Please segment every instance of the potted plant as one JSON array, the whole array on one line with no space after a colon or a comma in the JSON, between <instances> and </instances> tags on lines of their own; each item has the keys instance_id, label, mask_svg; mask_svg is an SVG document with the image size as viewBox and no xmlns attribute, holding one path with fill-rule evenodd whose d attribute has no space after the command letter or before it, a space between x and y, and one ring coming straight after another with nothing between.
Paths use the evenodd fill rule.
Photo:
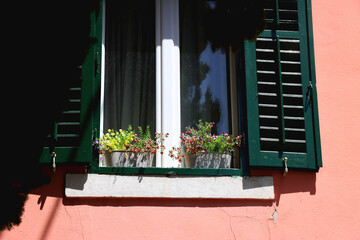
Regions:
<instances>
[{"instance_id":1,"label":"potted plant","mask_svg":"<svg viewBox=\"0 0 360 240\"><path fill-rule=\"evenodd\" d=\"M164 142L168 134L156 133L156 136L152 139L148 125L145 131L140 126L138 129L138 135L133 131L130 125L127 130L120 129L116 131L110 128L106 133L94 141L98 146L99 152L104 158L106 167L151 167L153 162L154 154L158 151L163 155L164 146Z\"/></svg>"},{"instance_id":2,"label":"potted plant","mask_svg":"<svg viewBox=\"0 0 360 240\"><path fill-rule=\"evenodd\" d=\"M180 161L184 158L186 167L195 168L230 168L232 156L232 154L236 148L240 147L241 140L241 136L233 137L225 132L220 135L211 134L211 131L215 124L208 122L203 123L200 119L197 128L186 127L186 132L180 134L180 141L181 147L173 147L169 152L169 156Z\"/></svg>"}]
</instances>

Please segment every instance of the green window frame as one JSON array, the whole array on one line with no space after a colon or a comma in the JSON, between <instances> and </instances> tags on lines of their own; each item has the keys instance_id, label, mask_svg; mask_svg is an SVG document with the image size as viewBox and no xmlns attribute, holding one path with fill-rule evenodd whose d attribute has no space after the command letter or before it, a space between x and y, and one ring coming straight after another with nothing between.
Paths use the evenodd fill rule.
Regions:
<instances>
[{"instance_id":1,"label":"green window frame","mask_svg":"<svg viewBox=\"0 0 360 240\"><path fill-rule=\"evenodd\" d=\"M243 50L239 51L237 58L239 66L242 70L238 77L238 86L243 84L244 88L238 87L239 97L239 113L243 115L244 123L239 123L240 127L245 136L240 169L199 169L177 168L121 168L99 167L97 151L92 146L93 139L99 136L100 117L101 53L102 31L102 1L96 0L97 7L88 15L91 25L89 37L93 43L90 48L83 64L79 69L81 76L81 84L70 89L78 93L78 97L70 100L70 108L64 111L64 115L76 115L78 120L60 120L55 124L54 133L49 137L50 141L49 147L44 148L40 161L46 163L51 161L51 152L57 152L56 163L89 165L89 172L104 174L130 174L203 175L242 175L251 168L283 168L283 158L288 158L287 164L289 168L316 171L322 166L317 101L311 11L311 0L270 0L266 9L268 26L255 42L245 41ZM287 51L286 46L297 45L298 51ZM271 125L263 124L264 117L271 120ZM74 141L63 141L74 137ZM266 74L272 75L266 80ZM73 109L71 103L75 103Z\"/></svg>"}]
</instances>

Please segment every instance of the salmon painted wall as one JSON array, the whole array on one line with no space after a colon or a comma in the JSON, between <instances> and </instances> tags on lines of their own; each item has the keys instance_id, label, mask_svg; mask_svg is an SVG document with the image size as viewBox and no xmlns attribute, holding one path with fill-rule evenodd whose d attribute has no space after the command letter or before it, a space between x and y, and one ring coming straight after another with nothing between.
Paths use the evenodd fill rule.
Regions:
<instances>
[{"instance_id":1,"label":"salmon painted wall","mask_svg":"<svg viewBox=\"0 0 360 240\"><path fill-rule=\"evenodd\" d=\"M83 239L89 240L110 239L247 239L360 239L360 161L357 155L360 139L360 49L359 45L360 33L360 0L337 1L313 0L313 19L316 67L323 161L324 165L317 174L313 173L290 172L284 179L279 172L265 172L274 175L275 201L229 200L107 199L64 199L64 173L75 169L59 168L51 184L33 192L26 204L22 224L11 231L0 232L0 238L5 240L34 239L66 240ZM275 224L272 216L277 209L277 220Z\"/></svg>"}]
</instances>

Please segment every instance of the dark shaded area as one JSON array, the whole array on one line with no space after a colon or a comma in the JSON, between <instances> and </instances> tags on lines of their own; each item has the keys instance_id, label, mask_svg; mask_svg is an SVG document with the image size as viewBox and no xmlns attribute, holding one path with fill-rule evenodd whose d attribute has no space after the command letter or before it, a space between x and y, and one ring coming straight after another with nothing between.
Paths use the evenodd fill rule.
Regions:
<instances>
[{"instance_id":1,"label":"dark shaded area","mask_svg":"<svg viewBox=\"0 0 360 240\"><path fill-rule=\"evenodd\" d=\"M244 39L251 40L256 40L257 36L265 29L265 13L264 9L265 5L265 0L241 0L237 1L231 0L214 0L215 5L216 7L208 9L205 17L205 21L208 22L206 32L207 37L211 43L212 51L221 50L226 52L230 45L234 51L237 51L242 45Z\"/></svg>"},{"instance_id":2,"label":"dark shaded area","mask_svg":"<svg viewBox=\"0 0 360 240\"><path fill-rule=\"evenodd\" d=\"M52 174L50 168L45 168L38 163L41 150L53 128L54 121L58 120L61 112L66 103L69 88L78 75L78 66L81 65L92 42L89 36L90 28L89 13L94 10L96 5L89 1L82 0L73 2L61 1L19 1L8 3L2 9L7 11L6 19L3 23L3 53L3 68L7 74L3 74L1 95L3 123L3 145L7 154L2 155L0 180L2 195L0 202L0 229L10 229L21 222L21 216L28 191L50 182Z\"/></svg>"},{"instance_id":3,"label":"dark shaded area","mask_svg":"<svg viewBox=\"0 0 360 240\"><path fill-rule=\"evenodd\" d=\"M268 200L246 199L196 199L166 198L156 198L156 203L155 201L151 201L147 198L66 198L63 202L64 205L85 205L94 206L131 207L135 206L164 207L174 207L197 208L204 208L231 207L244 207L259 206L268 207L272 205L272 201Z\"/></svg>"},{"instance_id":4,"label":"dark shaded area","mask_svg":"<svg viewBox=\"0 0 360 240\"><path fill-rule=\"evenodd\" d=\"M0 179L0 189L3 190L0 200L0 230L9 229L20 223L24 205L28 192L50 182L53 174L50 167L39 164L39 158L42 148L46 143L47 137L53 130L54 122L58 120L62 111L67 103L69 89L73 84L74 79L78 80L78 68L83 62L89 48L94 41L89 36L90 28L89 13L96 9L97 0L79 0L75 1L14 1L3 3L2 8L6 15L6 19L2 22L3 58L2 92L1 96L3 125L3 150ZM223 39L231 39L229 44L235 48L239 36L250 36L246 30L244 34L228 22L233 20L238 22L243 19L237 19L237 14L229 14L228 4L235 1L219 1L219 12L214 12L213 20L221 20L214 25L213 48L222 48L227 41L217 41L219 36ZM193 203L182 200L160 200L158 206L183 205L193 206ZM39 199L40 209L46 204L46 196L53 195L49 185L42 188L43 193ZM250 18L243 24L248 24L253 17L253 5L260 1L254 1L246 0L252 4L247 6L246 15ZM63 188L53 184L57 195L63 196ZM204 204L198 203L202 206L216 206L217 202L205 200ZM146 204L146 200L132 200L134 205ZM102 204L102 200L97 200L93 203L89 200L91 205ZM118 205L120 200L111 200L110 205ZM225 25L227 30L223 35L220 31ZM241 11L236 3L234 9ZM63 175L56 173L55 176L60 176L63 181ZM259 21L253 21L256 27ZM233 201L233 204L245 204ZM206 97L211 100L211 94ZM222 18L224 11L227 15Z\"/></svg>"}]
</instances>

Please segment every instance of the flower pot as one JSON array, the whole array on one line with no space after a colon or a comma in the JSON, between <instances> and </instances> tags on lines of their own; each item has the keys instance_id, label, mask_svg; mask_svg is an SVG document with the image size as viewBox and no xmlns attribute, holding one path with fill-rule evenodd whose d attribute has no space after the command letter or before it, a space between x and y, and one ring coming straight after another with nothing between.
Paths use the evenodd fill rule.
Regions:
<instances>
[{"instance_id":1,"label":"flower pot","mask_svg":"<svg viewBox=\"0 0 360 240\"><path fill-rule=\"evenodd\" d=\"M230 168L231 162L231 158L232 158L231 154L222 153L210 152L212 153L194 154L188 153L184 155L185 161L185 166L188 168L213 168L217 169L222 168Z\"/></svg>"},{"instance_id":2,"label":"flower pot","mask_svg":"<svg viewBox=\"0 0 360 240\"><path fill-rule=\"evenodd\" d=\"M106 152L104 153L105 161L105 166L108 167L151 167L153 162L154 154L148 153L141 153L143 152L138 153L134 153L130 151L113 151L111 152Z\"/></svg>"}]
</instances>

